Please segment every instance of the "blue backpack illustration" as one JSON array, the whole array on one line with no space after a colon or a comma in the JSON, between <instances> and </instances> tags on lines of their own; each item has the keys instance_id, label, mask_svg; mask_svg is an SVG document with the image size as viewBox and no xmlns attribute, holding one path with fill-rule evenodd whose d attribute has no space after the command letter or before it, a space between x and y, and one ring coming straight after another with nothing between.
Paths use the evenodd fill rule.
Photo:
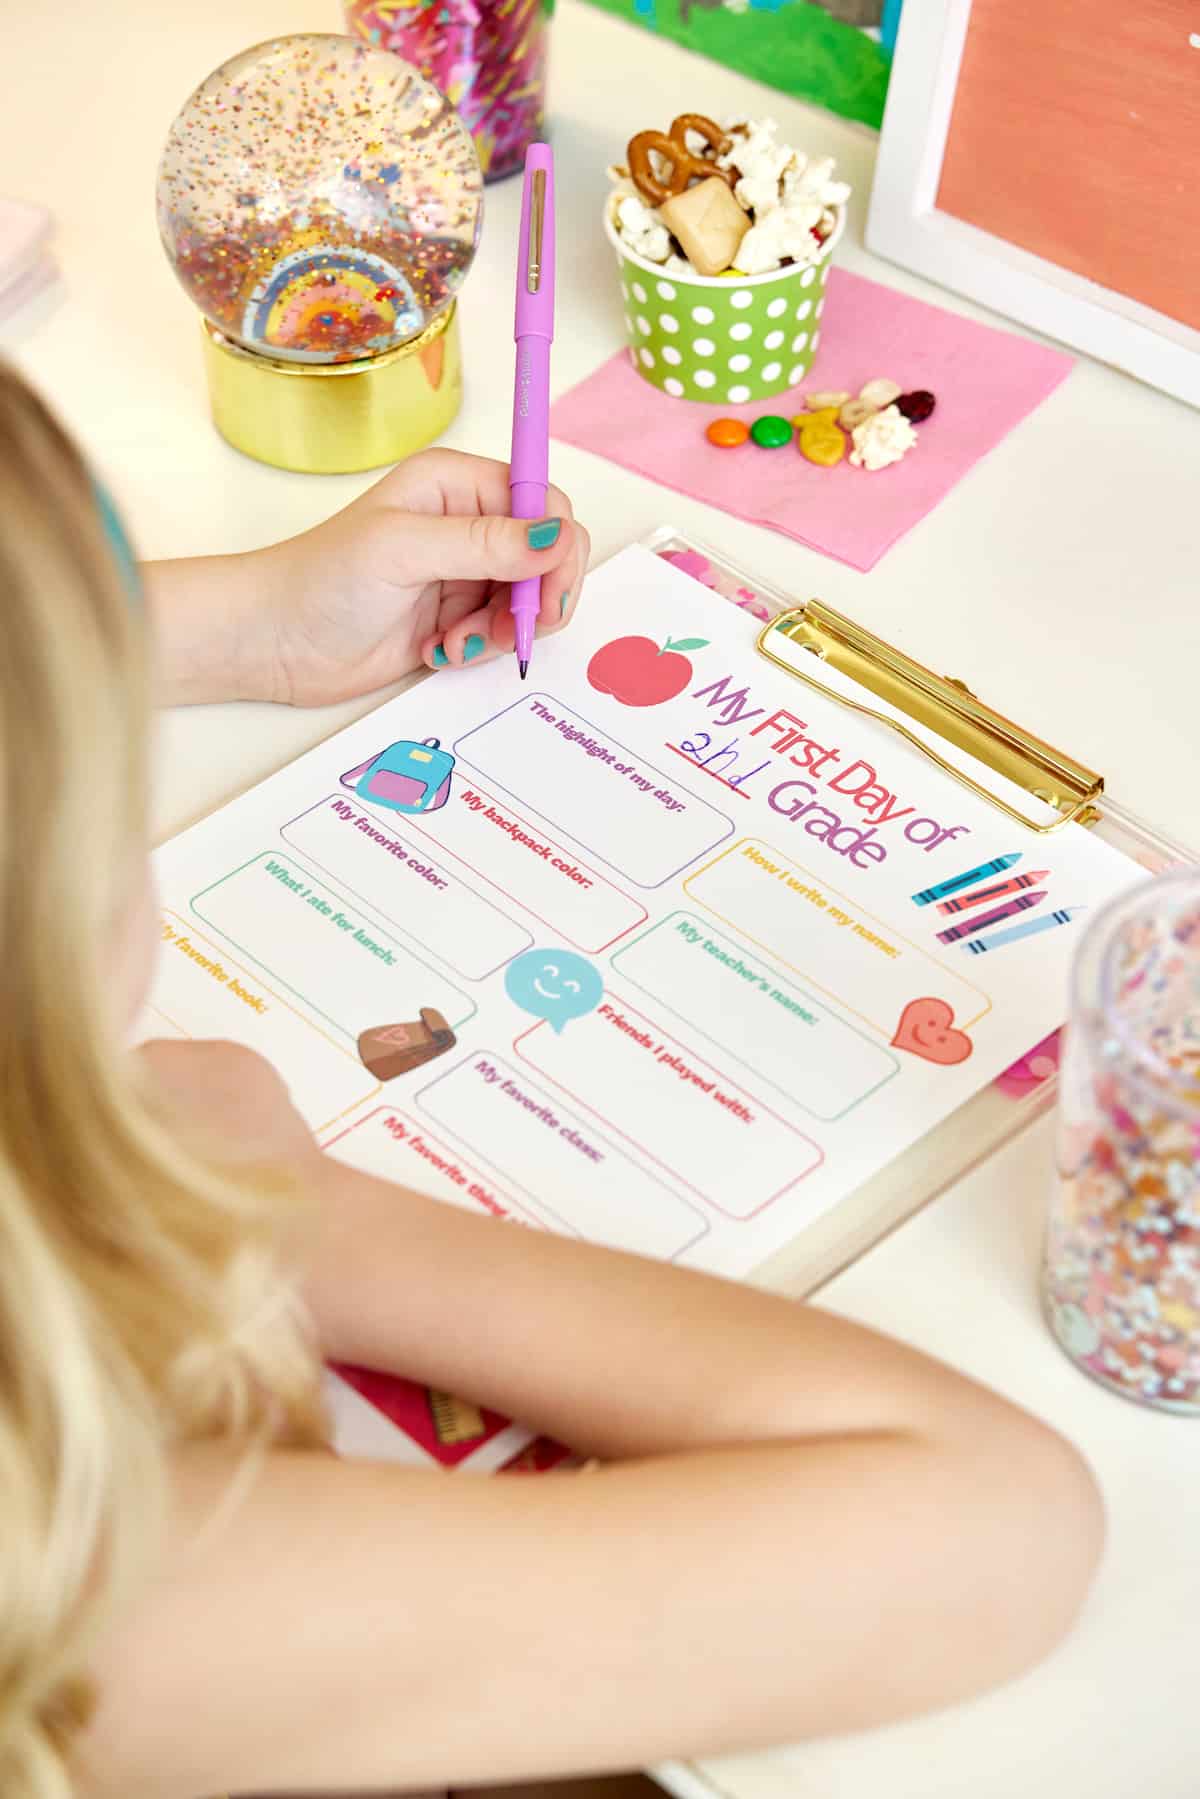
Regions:
<instances>
[{"instance_id":1,"label":"blue backpack illustration","mask_svg":"<svg viewBox=\"0 0 1200 1799\"><path fill-rule=\"evenodd\" d=\"M374 757L341 776L341 784L354 790L359 797L400 813L429 813L445 805L450 793L450 776L455 763L454 754L441 749L439 739L432 737L419 744L409 741L396 742Z\"/></svg>"}]
</instances>

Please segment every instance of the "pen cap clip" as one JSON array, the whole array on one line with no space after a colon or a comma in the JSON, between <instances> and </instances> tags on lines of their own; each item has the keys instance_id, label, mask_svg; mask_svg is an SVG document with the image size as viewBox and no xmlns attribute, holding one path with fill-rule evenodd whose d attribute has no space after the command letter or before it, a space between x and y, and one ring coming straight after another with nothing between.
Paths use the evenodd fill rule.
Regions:
<instances>
[{"instance_id":1,"label":"pen cap clip","mask_svg":"<svg viewBox=\"0 0 1200 1799\"><path fill-rule=\"evenodd\" d=\"M515 337L536 335L553 338L555 255L555 208L553 158L548 145L537 143L530 146L526 158L517 267L515 323Z\"/></svg>"}]
</instances>

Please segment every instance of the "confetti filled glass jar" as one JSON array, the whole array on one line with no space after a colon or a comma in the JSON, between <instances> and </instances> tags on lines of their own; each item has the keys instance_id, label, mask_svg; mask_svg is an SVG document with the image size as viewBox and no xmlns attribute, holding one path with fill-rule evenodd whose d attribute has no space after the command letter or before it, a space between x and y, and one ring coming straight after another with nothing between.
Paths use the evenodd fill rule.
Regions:
<instances>
[{"instance_id":1,"label":"confetti filled glass jar","mask_svg":"<svg viewBox=\"0 0 1200 1799\"><path fill-rule=\"evenodd\" d=\"M619 196L611 194L604 205L604 229L618 260L627 341L632 366L645 381L673 397L726 406L760 402L790 391L807 378L819 348L827 272L844 227L844 210L815 263L802 267L790 265L763 274L703 276L691 271L668 270L638 256L621 240L614 218Z\"/></svg>"},{"instance_id":2,"label":"confetti filled glass jar","mask_svg":"<svg viewBox=\"0 0 1200 1799\"><path fill-rule=\"evenodd\" d=\"M264 42L222 65L195 90L172 124L161 160L158 185L159 232L178 280L203 315L211 398L217 427L238 449L281 466L323 472L354 470L395 460L441 433L457 411L461 391L454 301L473 260L481 223L482 175L470 136L444 98L418 71L388 52L335 34L305 34Z\"/></svg>"},{"instance_id":3,"label":"confetti filled glass jar","mask_svg":"<svg viewBox=\"0 0 1200 1799\"><path fill-rule=\"evenodd\" d=\"M399 55L422 71L450 101L471 132L486 180L498 179L522 168L527 147L543 137L549 22L554 0L344 0L345 27L349 33Z\"/></svg>"},{"instance_id":4,"label":"confetti filled glass jar","mask_svg":"<svg viewBox=\"0 0 1200 1799\"><path fill-rule=\"evenodd\" d=\"M1061 1346L1090 1376L1125 1396L1165 1410L1200 1416L1200 872L1185 870L1140 885L1099 913L1081 946L1074 974L1072 1015L1061 1079L1056 1178L1046 1246L1044 1300L1050 1327Z\"/></svg>"}]
</instances>

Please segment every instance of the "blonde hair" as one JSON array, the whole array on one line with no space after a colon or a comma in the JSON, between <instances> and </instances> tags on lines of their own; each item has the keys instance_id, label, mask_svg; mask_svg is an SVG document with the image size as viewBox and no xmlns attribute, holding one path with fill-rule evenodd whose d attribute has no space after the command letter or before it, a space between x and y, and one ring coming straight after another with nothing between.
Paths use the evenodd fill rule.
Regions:
<instances>
[{"instance_id":1,"label":"blonde hair","mask_svg":"<svg viewBox=\"0 0 1200 1799\"><path fill-rule=\"evenodd\" d=\"M156 1109L121 1044L110 976L122 922L142 880L146 834L148 663L145 623L110 546L85 466L64 433L19 378L0 364L0 949L4 968L0 1020L0 1790L6 1799L58 1799L70 1793L70 1737L88 1711L87 1671L102 1633L146 1570L166 1513L166 1455L172 1441L224 1434L242 1443L312 1441L319 1431L316 1370L277 1250L283 1182L215 1168L184 1146Z\"/></svg>"}]
</instances>

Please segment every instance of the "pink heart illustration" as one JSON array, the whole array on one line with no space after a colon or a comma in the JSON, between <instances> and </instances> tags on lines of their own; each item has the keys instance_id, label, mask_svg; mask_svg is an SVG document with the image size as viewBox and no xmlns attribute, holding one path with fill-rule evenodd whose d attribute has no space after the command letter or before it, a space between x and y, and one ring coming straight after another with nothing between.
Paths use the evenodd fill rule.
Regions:
<instances>
[{"instance_id":1,"label":"pink heart illustration","mask_svg":"<svg viewBox=\"0 0 1200 1799\"><path fill-rule=\"evenodd\" d=\"M904 1007L892 1045L939 1065L954 1065L967 1059L972 1053L973 1045L969 1035L953 1026L954 1011L944 1000L926 997L913 1000Z\"/></svg>"}]
</instances>

